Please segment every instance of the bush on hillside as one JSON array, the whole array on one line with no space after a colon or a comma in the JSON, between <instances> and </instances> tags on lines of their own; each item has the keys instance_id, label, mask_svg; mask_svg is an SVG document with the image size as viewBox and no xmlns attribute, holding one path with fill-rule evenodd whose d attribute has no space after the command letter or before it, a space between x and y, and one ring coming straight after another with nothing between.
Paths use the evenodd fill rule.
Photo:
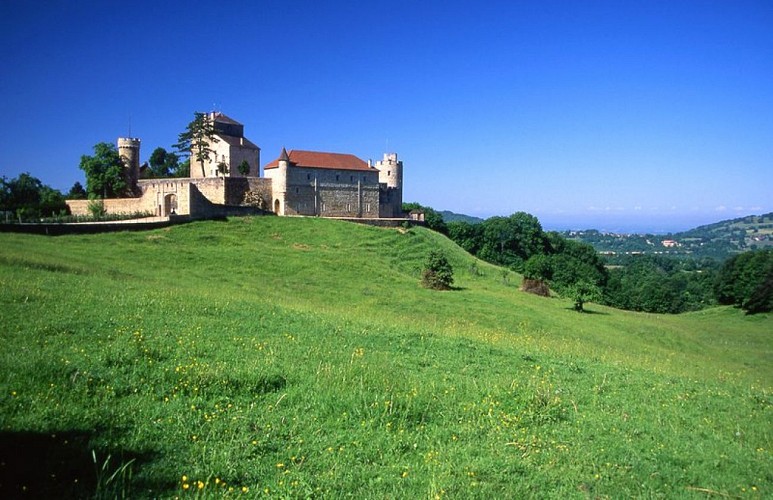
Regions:
<instances>
[{"instance_id":1,"label":"bush on hillside","mask_svg":"<svg viewBox=\"0 0 773 500\"><path fill-rule=\"evenodd\" d=\"M544 297L550 297L550 290L548 284L544 281L537 279L524 278L521 288L522 291Z\"/></svg>"},{"instance_id":2,"label":"bush on hillside","mask_svg":"<svg viewBox=\"0 0 773 500\"><path fill-rule=\"evenodd\" d=\"M435 250L431 250L428 255L422 273L422 285L427 288L438 290L446 290L450 289L453 282L453 269L446 257L441 251Z\"/></svg>"}]
</instances>

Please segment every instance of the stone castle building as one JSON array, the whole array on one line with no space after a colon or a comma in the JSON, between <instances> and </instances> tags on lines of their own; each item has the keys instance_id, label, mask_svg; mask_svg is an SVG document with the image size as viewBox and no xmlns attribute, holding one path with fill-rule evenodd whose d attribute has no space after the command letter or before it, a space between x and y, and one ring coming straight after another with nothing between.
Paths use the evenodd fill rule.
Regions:
<instances>
[{"instance_id":1,"label":"stone castle building","mask_svg":"<svg viewBox=\"0 0 773 500\"><path fill-rule=\"evenodd\" d=\"M128 190L126 198L102 200L107 213L151 213L157 216L182 215L201 218L222 215L254 212L257 208L285 216L291 215L374 219L385 218L404 218L402 210L403 166L395 154L385 154L382 160L373 164L349 154L282 149L280 157L264 166L264 177L260 176L260 148L244 137L244 125L219 112L206 115L213 122L216 141L210 146L213 151L210 160L200 163L191 155L190 178L139 179L140 138L118 138L117 146L125 167ZM89 202L85 200L67 200L73 214L87 214ZM246 176L238 168L245 161L250 168ZM225 164L225 174L219 165Z\"/></svg>"},{"instance_id":2,"label":"stone castle building","mask_svg":"<svg viewBox=\"0 0 773 500\"><path fill-rule=\"evenodd\" d=\"M283 148L281 156L264 167L265 178L270 179L272 184L272 210L278 215L304 215L334 217L391 218L400 217L402 212L402 165L395 154L386 154L383 159L374 166L350 154L331 153L296 150L288 152Z\"/></svg>"},{"instance_id":3,"label":"stone castle building","mask_svg":"<svg viewBox=\"0 0 773 500\"><path fill-rule=\"evenodd\" d=\"M260 155L260 148L244 137L244 126L240 123L219 112L212 112L206 116L213 124L215 142L209 145L213 151L209 160L202 163L196 161L195 156L191 156L190 178L223 177L259 177ZM246 176L240 172L239 167L244 160L249 166L249 171ZM226 173L221 173L218 167L221 163L227 165Z\"/></svg>"}]
</instances>

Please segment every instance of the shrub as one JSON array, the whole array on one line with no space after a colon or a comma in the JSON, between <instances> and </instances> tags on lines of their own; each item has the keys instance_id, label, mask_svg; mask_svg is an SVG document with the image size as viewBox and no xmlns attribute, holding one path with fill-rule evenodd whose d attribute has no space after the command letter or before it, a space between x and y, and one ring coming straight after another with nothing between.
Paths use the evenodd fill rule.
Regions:
<instances>
[{"instance_id":1,"label":"shrub","mask_svg":"<svg viewBox=\"0 0 773 500\"><path fill-rule=\"evenodd\" d=\"M534 279L524 278L522 285L521 290L525 292L534 294L539 296L548 297L550 296L550 290L548 284L544 281L538 279Z\"/></svg>"},{"instance_id":2,"label":"shrub","mask_svg":"<svg viewBox=\"0 0 773 500\"><path fill-rule=\"evenodd\" d=\"M106 214L106 211L103 200L95 198L89 201L87 209L93 218L98 219Z\"/></svg>"},{"instance_id":3,"label":"shrub","mask_svg":"<svg viewBox=\"0 0 773 500\"><path fill-rule=\"evenodd\" d=\"M435 250L431 250L428 255L422 273L422 285L427 288L438 290L449 290L453 282L453 269L446 257L441 251Z\"/></svg>"}]
</instances>

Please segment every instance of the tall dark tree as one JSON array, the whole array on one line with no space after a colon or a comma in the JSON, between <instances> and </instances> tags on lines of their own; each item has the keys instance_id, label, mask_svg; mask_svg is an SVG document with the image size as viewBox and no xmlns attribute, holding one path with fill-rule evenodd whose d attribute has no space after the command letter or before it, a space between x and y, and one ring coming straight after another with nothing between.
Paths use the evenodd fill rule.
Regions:
<instances>
[{"instance_id":1,"label":"tall dark tree","mask_svg":"<svg viewBox=\"0 0 773 500\"><path fill-rule=\"evenodd\" d=\"M125 166L114 144L102 142L94 146L94 156L82 155L79 168L84 171L86 178L86 191L90 197L113 198L126 196L128 186L125 175Z\"/></svg>"},{"instance_id":2,"label":"tall dark tree","mask_svg":"<svg viewBox=\"0 0 773 500\"><path fill-rule=\"evenodd\" d=\"M0 178L0 211L7 212L21 220L28 220L55 215L67 210L67 206L64 200L64 196L57 190L45 185L38 179L27 173L23 173L12 179Z\"/></svg>"},{"instance_id":3,"label":"tall dark tree","mask_svg":"<svg viewBox=\"0 0 773 500\"><path fill-rule=\"evenodd\" d=\"M206 177L205 167L205 163L210 161L214 152L211 146L220 141L215 136L214 122L208 117L206 113L194 112L194 118L187 126L185 131L179 134L178 141L174 146L181 155L187 155L190 159L194 160L201 170L201 176Z\"/></svg>"},{"instance_id":4,"label":"tall dark tree","mask_svg":"<svg viewBox=\"0 0 773 500\"><path fill-rule=\"evenodd\" d=\"M74 200L79 199L83 199L87 198L87 192L83 187L80 182L76 181L71 188L67 196L68 199L72 199Z\"/></svg>"},{"instance_id":5,"label":"tall dark tree","mask_svg":"<svg viewBox=\"0 0 773 500\"><path fill-rule=\"evenodd\" d=\"M773 280L773 250L758 250L739 254L727 260L716 277L715 290L718 301L723 304L731 304L742 308L750 313L767 311L773 300L770 295L773 291L771 284Z\"/></svg>"},{"instance_id":6,"label":"tall dark tree","mask_svg":"<svg viewBox=\"0 0 773 500\"><path fill-rule=\"evenodd\" d=\"M179 156L172 152L168 152L162 147L157 147L151 154L148 164L148 171L145 176L148 178L167 178L173 176L175 171L178 170Z\"/></svg>"}]
</instances>

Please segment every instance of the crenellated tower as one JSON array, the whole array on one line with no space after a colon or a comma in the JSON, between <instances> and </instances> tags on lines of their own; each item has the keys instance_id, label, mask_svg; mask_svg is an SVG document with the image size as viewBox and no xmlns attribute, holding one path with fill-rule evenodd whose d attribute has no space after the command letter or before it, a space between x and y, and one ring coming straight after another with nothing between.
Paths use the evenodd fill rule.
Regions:
<instances>
[{"instance_id":1,"label":"crenellated tower","mask_svg":"<svg viewBox=\"0 0 773 500\"><path fill-rule=\"evenodd\" d=\"M125 172L125 177L127 184L127 192L133 195L138 193L138 182L140 175L140 138L118 138L117 141L118 152L124 164Z\"/></svg>"},{"instance_id":2,"label":"crenellated tower","mask_svg":"<svg viewBox=\"0 0 773 500\"><path fill-rule=\"evenodd\" d=\"M385 187L384 199L381 205L383 210L388 217L398 217L402 214L403 186L403 163L398 158L396 153L386 153L381 161L376 162L374 166L379 170L379 183Z\"/></svg>"}]
</instances>

